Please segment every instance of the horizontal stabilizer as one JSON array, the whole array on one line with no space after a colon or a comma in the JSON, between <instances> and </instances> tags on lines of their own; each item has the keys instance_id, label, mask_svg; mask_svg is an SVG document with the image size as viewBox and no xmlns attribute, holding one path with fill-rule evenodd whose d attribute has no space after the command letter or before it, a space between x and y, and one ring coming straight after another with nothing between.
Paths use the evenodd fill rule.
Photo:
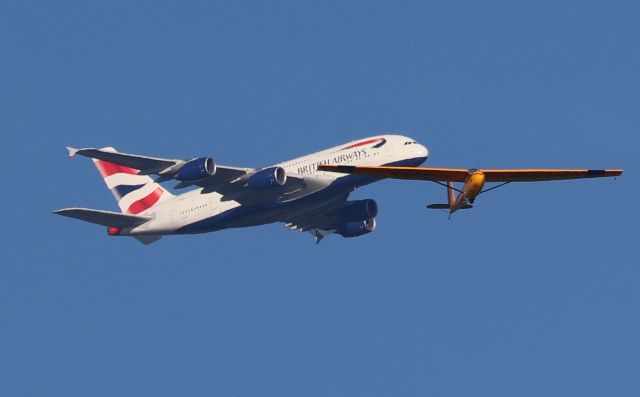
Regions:
<instances>
[{"instance_id":1,"label":"horizontal stabilizer","mask_svg":"<svg viewBox=\"0 0 640 397\"><path fill-rule=\"evenodd\" d=\"M431 204L426 206L428 207L426 208L433 209L444 209L448 210L450 209L450 205L448 204ZM468 209L473 208L473 205L469 204L464 204L464 203L457 209Z\"/></svg>"},{"instance_id":2,"label":"horizontal stabilizer","mask_svg":"<svg viewBox=\"0 0 640 397\"><path fill-rule=\"evenodd\" d=\"M129 228L137 226L149 221L152 218L125 214L114 212L83 208L67 208L52 212L56 214L81 220L92 223L109 227L125 228Z\"/></svg>"}]
</instances>

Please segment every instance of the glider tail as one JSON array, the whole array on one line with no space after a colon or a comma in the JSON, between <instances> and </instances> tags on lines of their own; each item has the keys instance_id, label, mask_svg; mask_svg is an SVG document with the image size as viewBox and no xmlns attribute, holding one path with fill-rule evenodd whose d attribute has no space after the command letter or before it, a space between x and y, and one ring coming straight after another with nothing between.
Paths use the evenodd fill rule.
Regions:
<instances>
[{"instance_id":1,"label":"glider tail","mask_svg":"<svg viewBox=\"0 0 640 397\"><path fill-rule=\"evenodd\" d=\"M447 185L447 204L433 204L427 205L427 208L432 209L442 209L449 210L451 214L459 209L469 209L473 207L473 205L467 202L465 199L459 204L456 203L455 189L453 187L453 182L448 180Z\"/></svg>"},{"instance_id":2,"label":"glider tail","mask_svg":"<svg viewBox=\"0 0 640 397\"><path fill-rule=\"evenodd\" d=\"M453 187L453 182L448 180L447 185L447 189L448 205L450 210L453 210L455 203L456 199L455 194Z\"/></svg>"},{"instance_id":3,"label":"glider tail","mask_svg":"<svg viewBox=\"0 0 640 397\"><path fill-rule=\"evenodd\" d=\"M110 189L120 208L122 213L135 215L143 212L174 196L147 175L139 175L140 170L135 169L102 160L92 159L95 165L109 189ZM116 152L114 148L109 147L101 150Z\"/></svg>"}]
</instances>

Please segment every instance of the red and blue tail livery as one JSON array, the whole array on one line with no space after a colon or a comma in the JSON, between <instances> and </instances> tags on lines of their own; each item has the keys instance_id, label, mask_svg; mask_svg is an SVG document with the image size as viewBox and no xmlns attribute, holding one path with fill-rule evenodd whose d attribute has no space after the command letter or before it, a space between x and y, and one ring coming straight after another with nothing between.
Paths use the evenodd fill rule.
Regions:
<instances>
[{"instance_id":1,"label":"red and blue tail livery","mask_svg":"<svg viewBox=\"0 0 640 397\"><path fill-rule=\"evenodd\" d=\"M100 174L116 200L121 211L126 214L131 214L135 215L148 210L161 203L172 198L174 196L159 184L154 182L148 175L141 175L138 169L99 159L92 159ZM107 152L117 153L112 147L100 149Z\"/></svg>"}]
</instances>

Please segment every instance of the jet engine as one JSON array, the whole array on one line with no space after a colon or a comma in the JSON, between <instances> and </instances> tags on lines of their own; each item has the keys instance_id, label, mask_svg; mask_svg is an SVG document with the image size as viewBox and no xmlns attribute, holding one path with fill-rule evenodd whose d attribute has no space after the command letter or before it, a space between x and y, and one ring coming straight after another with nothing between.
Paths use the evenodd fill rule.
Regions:
<instances>
[{"instance_id":1,"label":"jet engine","mask_svg":"<svg viewBox=\"0 0 640 397\"><path fill-rule=\"evenodd\" d=\"M342 219L346 222L354 222L374 218L377 216L378 211L378 207L376 201L372 199L365 199L363 200L359 200L348 202L347 205L340 210L340 215Z\"/></svg>"},{"instance_id":2,"label":"jet engine","mask_svg":"<svg viewBox=\"0 0 640 397\"><path fill-rule=\"evenodd\" d=\"M357 237L374 231L376 227L376 223L375 218L370 218L365 220L354 222L347 222L339 229L335 232L345 238Z\"/></svg>"},{"instance_id":3,"label":"jet engine","mask_svg":"<svg viewBox=\"0 0 640 397\"><path fill-rule=\"evenodd\" d=\"M287 179L285 170L281 167L271 167L259 171L250 177L248 181L248 187L254 190L259 190L282 186L286 183L286 179Z\"/></svg>"},{"instance_id":4,"label":"jet engine","mask_svg":"<svg viewBox=\"0 0 640 397\"><path fill-rule=\"evenodd\" d=\"M178 171L175 179L185 182L197 181L207 177L212 176L216 173L216 166L212 158L206 157L203 157L191 160L184 164Z\"/></svg>"}]
</instances>

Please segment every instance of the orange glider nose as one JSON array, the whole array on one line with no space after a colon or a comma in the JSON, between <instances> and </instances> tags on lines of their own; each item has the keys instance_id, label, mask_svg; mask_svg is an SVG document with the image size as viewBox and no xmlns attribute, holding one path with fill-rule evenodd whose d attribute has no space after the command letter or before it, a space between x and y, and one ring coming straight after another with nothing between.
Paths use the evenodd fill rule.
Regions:
<instances>
[{"instance_id":1,"label":"orange glider nose","mask_svg":"<svg viewBox=\"0 0 640 397\"><path fill-rule=\"evenodd\" d=\"M462 190L466 199L468 199L471 203L481 191L485 183L485 176L483 172L475 170L470 172L469 176L466 179Z\"/></svg>"}]
</instances>

